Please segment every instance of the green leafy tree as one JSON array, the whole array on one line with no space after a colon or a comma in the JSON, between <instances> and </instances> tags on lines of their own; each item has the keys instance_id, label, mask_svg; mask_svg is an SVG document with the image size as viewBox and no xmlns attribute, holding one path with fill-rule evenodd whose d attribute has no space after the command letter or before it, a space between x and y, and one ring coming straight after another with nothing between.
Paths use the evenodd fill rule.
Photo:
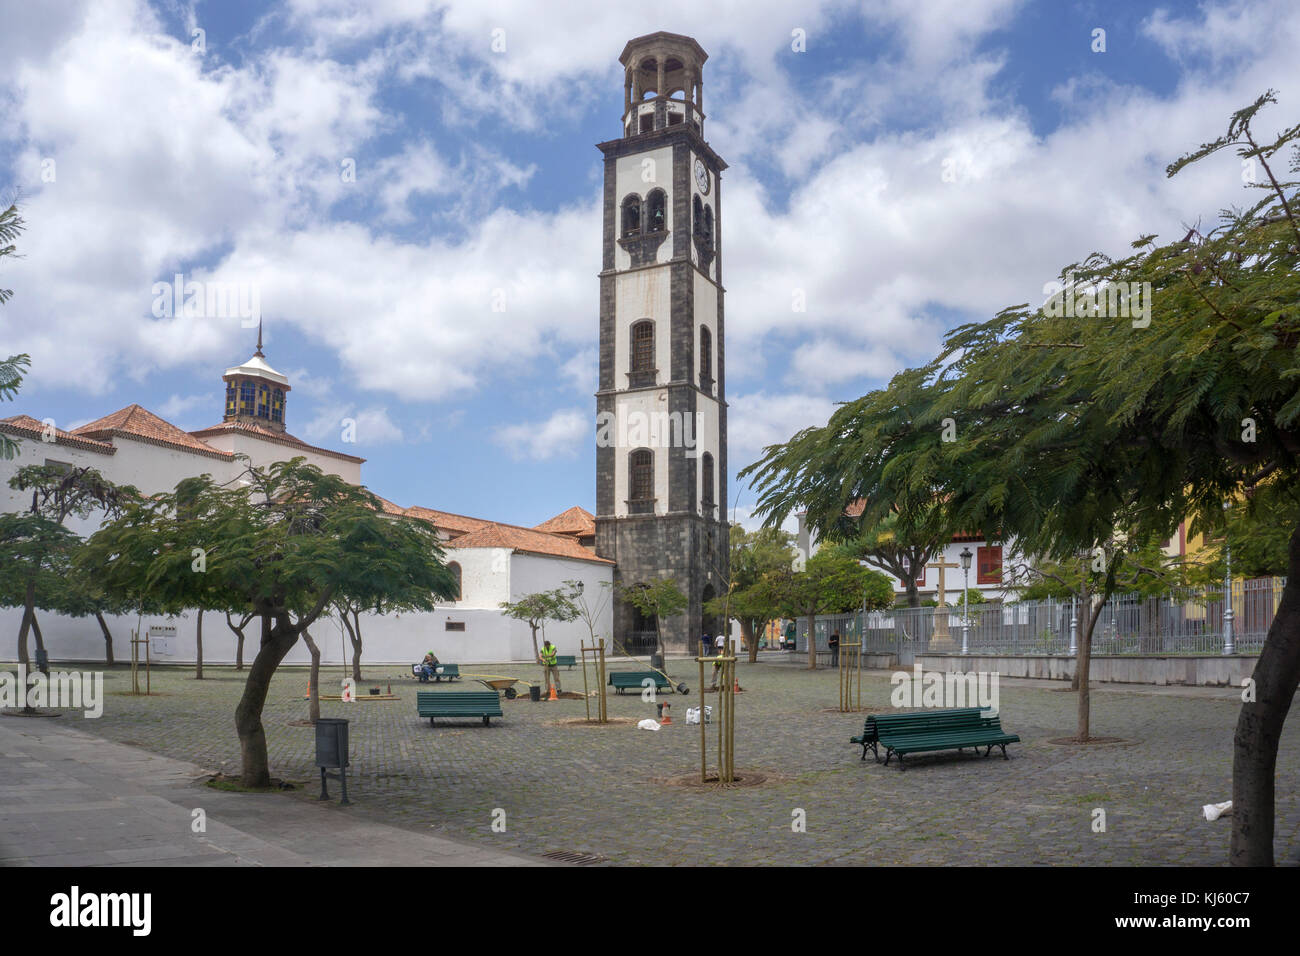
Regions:
<instances>
[{"instance_id":1,"label":"green leafy tree","mask_svg":"<svg viewBox=\"0 0 1300 956\"><path fill-rule=\"evenodd\" d=\"M0 361L0 401L12 401L18 390L23 379L23 371L30 366L30 358L25 354L18 354ZM19 443L0 432L0 459L9 460L18 455Z\"/></svg>"},{"instance_id":2,"label":"green leafy tree","mask_svg":"<svg viewBox=\"0 0 1300 956\"><path fill-rule=\"evenodd\" d=\"M541 658L537 637L539 630L543 629L546 621L568 622L580 617L580 610L573 600L571 583L567 582L565 586L547 591L528 594L513 602L503 602L499 605L507 617L527 623L530 627L535 660L540 662Z\"/></svg>"},{"instance_id":3,"label":"green leafy tree","mask_svg":"<svg viewBox=\"0 0 1300 956\"><path fill-rule=\"evenodd\" d=\"M815 631L816 615L843 613L864 607L869 611L886 608L894 604L893 582L881 572L864 567L842 549L826 546L805 562L804 570L798 571L791 569L769 576L780 598L779 607L783 615L792 618L805 617L808 637L808 669L817 669Z\"/></svg>"},{"instance_id":4,"label":"green leafy tree","mask_svg":"<svg viewBox=\"0 0 1300 956\"><path fill-rule=\"evenodd\" d=\"M25 515L38 521L9 521L6 532L14 536L14 558L23 562L15 566L23 577L23 615L18 638L19 662L27 663L27 636L32 630L36 634L38 650L48 656L34 618L40 597L39 581L67 574L69 561L80 540L73 532L58 532L70 516L85 519L100 513L109 516L119 513L124 503L139 495L132 486L116 486L94 469L42 464L23 466L8 482L14 490L31 493L31 503Z\"/></svg>"},{"instance_id":5,"label":"green leafy tree","mask_svg":"<svg viewBox=\"0 0 1300 956\"><path fill-rule=\"evenodd\" d=\"M1226 148L1262 171L1260 199L1246 209L1226 210L1210 230L1193 227L1180 240L1159 245L1151 234L1135 240L1132 254L1116 259L1098 252L1062 271L1059 291L1041 306L1015 305L989 320L951 332L934 362L894 377L897 410L860 423L851 404L831 418L853 447L815 477L813 493L829 499L847 482L875 489L874 501L889 502L905 491L938 491L951 520L1057 562L1094 554L1121 529L1128 540L1166 539L1189 514L1208 532L1224 522L1223 501L1241 500L1270 480L1295 486L1300 475L1300 222L1296 181L1278 179L1278 153L1296 148L1300 125L1260 139L1252 128L1261 109L1276 99L1271 91L1232 116L1225 135L1170 164L1169 176ZM1272 864L1277 743L1300 678L1300 524L1289 528L1286 587L1253 674L1254 698L1243 705L1234 737L1232 864ZM1118 548L1105 559L1103 586L1109 593L1127 555ZM1080 717L1086 735L1087 641L1080 641ZM778 466L760 476L771 483L794 480ZM852 445L860 429L886 439ZM886 509L877 505L868 520L883 518Z\"/></svg>"},{"instance_id":6,"label":"green leafy tree","mask_svg":"<svg viewBox=\"0 0 1300 956\"><path fill-rule=\"evenodd\" d=\"M125 513L92 535L79 562L98 571L105 591L135 600L150 594L166 606L253 608L261 622L261 639L234 716L242 755L242 784L261 789L271 784L262 712L273 675L286 654L338 596L385 594L427 611L456 593L455 576L445 567L435 533L420 521L391 521L374 495L297 458L264 468L248 467L235 485L219 486L208 476L183 480L175 491L131 504Z\"/></svg>"},{"instance_id":7,"label":"green leafy tree","mask_svg":"<svg viewBox=\"0 0 1300 956\"><path fill-rule=\"evenodd\" d=\"M665 618L673 617L685 610L689 604L688 598L679 588L674 578L664 578L651 582L618 587L619 597L638 610L641 614L654 619L656 628L656 643L658 654L662 657L665 652L662 636L662 623Z\"/></svg>"},{"instance_id":8,"label":"green leafy tree","mask_svg":"<svg viewBox=\"0 0 1300 956\"><path fill-rule=\"evenodd\" d=\"M789 570L797 557L793 536L778 528L766 527L750 532L738 524L732 524L729 531L730 562L729 590L705 603L705 614L727 621L733 619L739 621L742 635L751 663L756 662L758 648L757 635L780 614L781 604L773 576Z\"/></svg>"}]
</instances>

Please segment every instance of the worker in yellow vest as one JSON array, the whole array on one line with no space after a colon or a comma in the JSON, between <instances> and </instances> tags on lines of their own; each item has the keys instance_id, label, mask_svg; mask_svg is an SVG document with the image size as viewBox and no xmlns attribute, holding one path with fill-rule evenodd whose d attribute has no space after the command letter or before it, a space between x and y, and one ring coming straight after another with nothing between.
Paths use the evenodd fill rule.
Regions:
<instances>
[{"instance_id":1,"label":"worker in yellow vest","mask_svg":"<svg viewBox=\"0 0 1300 956\"><path fill-rule=\"evenodd\" d=\"M559 676L558 665L558 650L549 640L545 640L540 653L540 662L544 668L547 691L549 697L552 678L557 693L562 692Z\"/></svg>"}]
</instances>

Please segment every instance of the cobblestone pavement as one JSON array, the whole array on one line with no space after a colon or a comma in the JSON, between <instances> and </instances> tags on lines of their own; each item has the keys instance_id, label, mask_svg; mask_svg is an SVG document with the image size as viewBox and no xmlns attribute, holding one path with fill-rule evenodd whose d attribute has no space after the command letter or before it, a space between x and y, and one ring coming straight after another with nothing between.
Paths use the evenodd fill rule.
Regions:
<instances>
[{"instance_id":1,"label":"cobblestone pavement","mask_svg":"<svg viewBox=\"0 0 1300 956\"><path fill-rule=\"evenodd\" d=\"M744 693L737 696L736 765L739 773L758 770L776 778L754 788L688 790L661 781L699 771L699 729L685 723L685 708L699 702L695 662L669 660L668 672L691 687L690 696L673 695L674 724L656 734L626 723L597 728L557 723L586 715L583 701L502 701L505 717L492 723L419 720L414 711L417 683L396 666L365 667L366 687L391 685L398 702L322 703L322 715L351 718L352 814L418 832L438 834L531 854L565 850L599 855L616 864L948 864L1219 865L1226 860L1231 821L1205 822L1200 807L1231 798L1232 735L1240 703L1235 690L1097 687L1093 692L1092 733L1124 739L1120 745L1072 747L1047 742L1074 733L1076 696L1049 682L1004 680L1000 689L1003 726L1023 741L1009 747L1010 760L949 753L909 758L907 772L861 760L848 738L861 730L862 716L836 713L837 677L833 671L810 672L775 659L737 666ZM106 674L104 715L92 721L70 712L58 719L87 732L210 768L237 772L240 756L232 719L243 679L230 668L208 668L209 679L196 682L187 669L154 669L152 698L129 696L130 674L120 669ZM307 717L306 671L283 668L273 683L264 716L273 773L308 784L315 778L312 728L291 724ZM1278 862L1300 866L1300 718L1293 717L1283 734L1278 761L1276 850ZM610 717L653 717L655 708L631 693L609 696ZM873 672L862 679L865 706L889 707L889 675ZM483 672L539 679L539 667L483 664ZM582 689L582 669L562 672L565 689ZM806 833L791 830L796 809L806 812ZM1105 832L1093 832L1095 808L1105 810ZM505 833L491 827L497 809L505 810ZM335 689L341 672L334 666L321 681ZM311 786L283 799L313 799ZM454 686L482 689L472 680Z\"/></svg>"}]
</instances>

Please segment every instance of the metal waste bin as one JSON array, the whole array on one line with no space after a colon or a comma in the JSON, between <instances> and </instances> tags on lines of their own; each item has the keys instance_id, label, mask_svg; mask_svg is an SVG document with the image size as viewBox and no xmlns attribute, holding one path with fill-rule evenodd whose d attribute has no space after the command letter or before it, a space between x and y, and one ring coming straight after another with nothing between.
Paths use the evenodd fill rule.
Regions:
<instances>
[{"instance_id":1,"label":"metal waste bin","mask_svg":"<svg viewBox=\"0 0 1300 956\"><path fill-rule=\"evenodd\" d=\"M541 699L541 689L540 685L534 684L529 686L529 693L530 701L535 702L539 702Z\"/></svg>"},{"instance_id":2,"label":"metal waste bin","mask_svg":"<svg viewBox=\"0 0 1300 956\"><path fill-rule=\"evenodd\" d=\"M664 658L663 654L656 652L651 654L650 663L651 668L663 670L664 666Z\"/></svg>"},{"instance_id":3,"label":"metal waste bin","mask_svg":"<svg viewBox=\"0 0 1300 956\"><path fill-rule=\"evenodd\" d=\"M316 765L321 769L321 790L320 801L329 799L326 787L327 769L338 769L337 779L341 780L342 787L341 805L348 805L346 778L346 769L349 765L349 754L348 720L340 718L321 718L315 723L316 737Z\"/></svg>"}]
</instances>

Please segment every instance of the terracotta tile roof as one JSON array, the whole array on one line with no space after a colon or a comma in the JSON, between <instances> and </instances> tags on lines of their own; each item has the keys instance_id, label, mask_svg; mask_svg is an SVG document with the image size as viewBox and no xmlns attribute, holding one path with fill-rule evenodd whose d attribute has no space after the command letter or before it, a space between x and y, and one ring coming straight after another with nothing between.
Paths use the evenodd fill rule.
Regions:
<instances>
[{"instance_id":1,"label":"terracotta tile roof","mask_svg":"<svg viewBox=\"0 0 1300 956\"><path fill-rule=\"evenodd\" d=\"M446 543L447 548L507 548L517 551L613 565L612 561L599 557L569 536L546 533L532 529L488 522L487 526L454 539Z\"/></svg>"},{"instance_id":2,"label":"terracotta tile roof","mask_svg":"<svg viewBox=\"0 0 1300 956\"><path fill-rule=\"evenodd\" d=\"M106 440L120 435L221 459L231 459L231 453L218 450L185 432L137 404L133 404L116 412L73 430L74 435Z\"/></svg>"},{"instance_id":3,"label":"terracotta tile roof","mask_svg":"<svg viewBox=\"0 0 1300 956\"><path fill-rule=\"evenodd\" d=\"M534 530L555 534L567 534L579 536L590 536L595 534L595 521L593 515L580 506L575 506L534 527Z\"/></svg>"},{"instance_id":4,"label":"terracotta tile roof","mask_svg":"<svg viewBox=\"0 0 1300 956\"><path fill-rule=\"evenodd\" d=\"M384 513L396 516L406 516L407 510L372 491L371 492L380 502Z\"/></svg>"},{"instance_id":5,"label":"terracotta tile roof","mask_svg":"<svg viewBox=\"0 0 1300 956\"><path fill-rule=\"evenodd\" d=\"M223 422L216 425L188 433L197 438L201 438L233 432L239 432L252 435L259 438L307 451L357 463L365 463L363 458L311 445L286 432L279 432L256 424L244 422Z\"/></svg>"},{"instance_id":6,"label":"terracotta tile roof","mask_svg":"<svg viewBox=\"0 0 1300 956\"><path fill-rule=\"evenodd\" d=\"M493 523L487 520L434 510L418 506L412 506L404 511L409 516L416 517L426 521L438 528L452 532L454 537L479 530Z\"/></svg>"},{"instance_id":7,"label":"terracotta tile roof","mask_svg":"<svg viewBox=\"0 0 1300 956\"><path fill-rule=\"evenodd\" d=\"M0 420L0 431L22 438L41 440L46 428L44 423L28 415L16 415ZM55 427L55 444L62 444L110 455L115 454L117 449L110 443L87 437L82 437Z\"/></svg>"}]
</instances>

